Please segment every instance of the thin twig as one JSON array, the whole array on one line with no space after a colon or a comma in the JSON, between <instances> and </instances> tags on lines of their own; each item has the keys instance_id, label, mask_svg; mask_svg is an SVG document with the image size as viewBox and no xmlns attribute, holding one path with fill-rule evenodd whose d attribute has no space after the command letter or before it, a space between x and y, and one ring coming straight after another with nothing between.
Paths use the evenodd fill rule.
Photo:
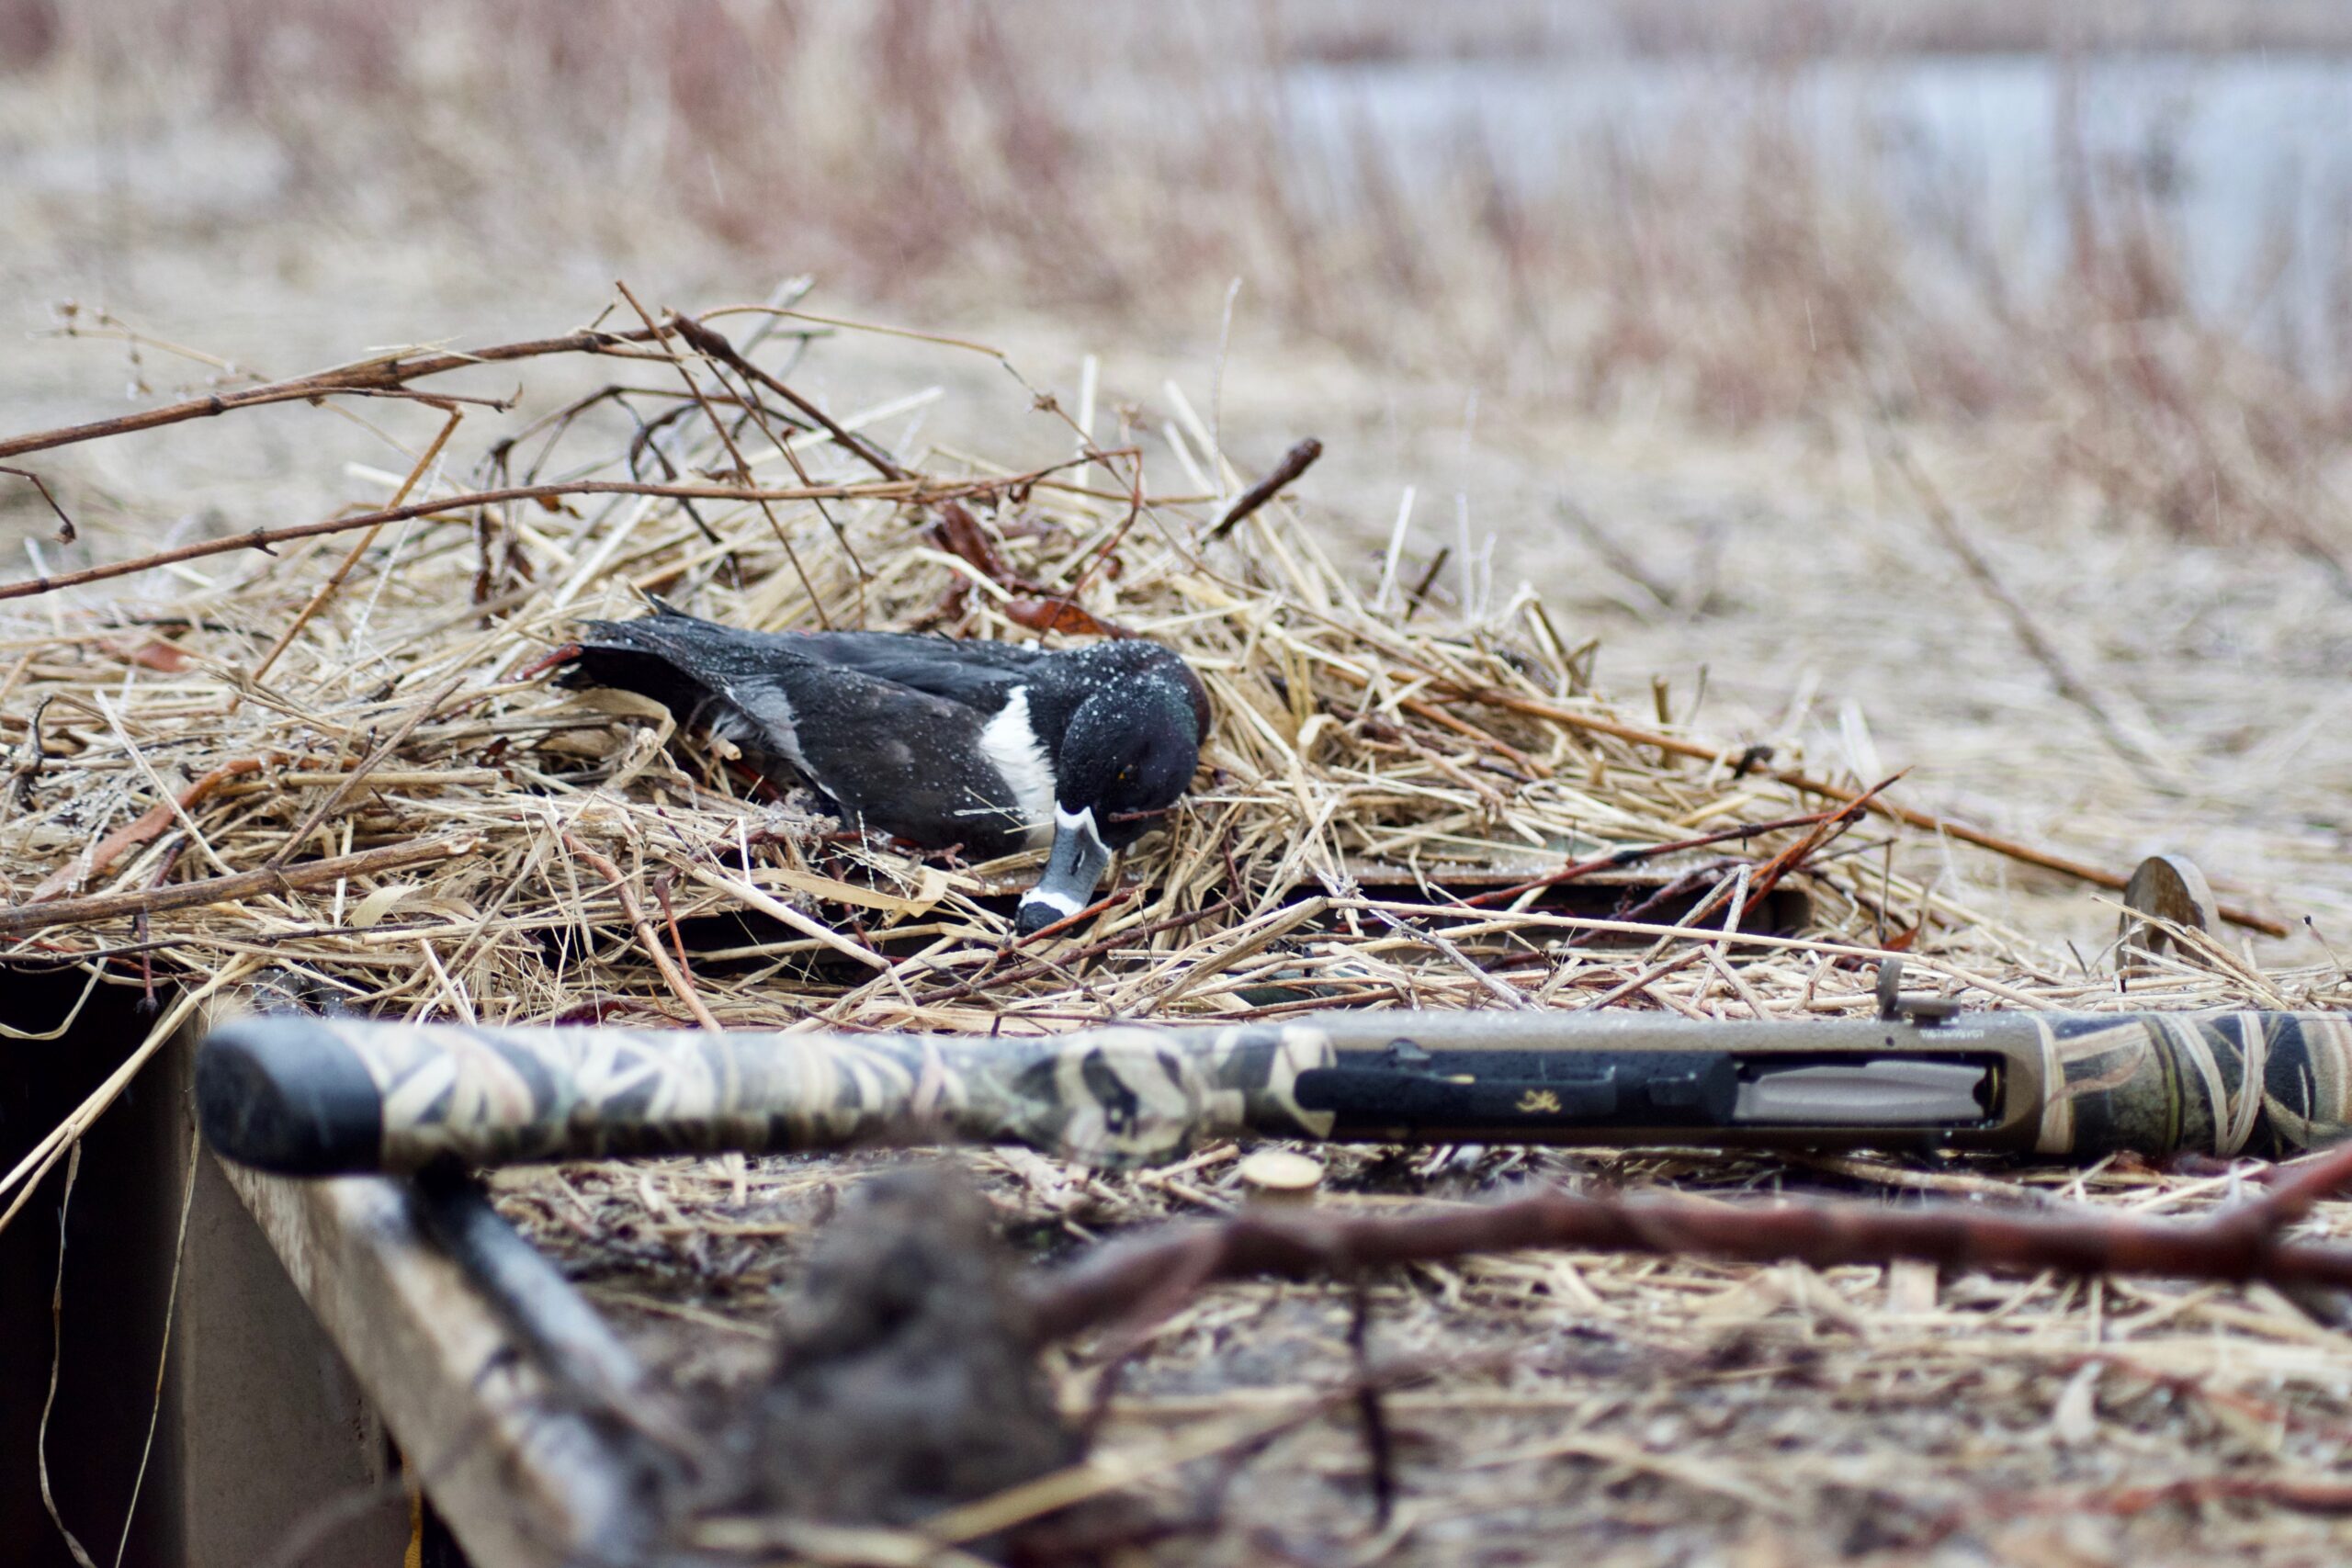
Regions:
<instances>
[{"instance_id":1,"label":"thin twig","mask_svg":"<svg viewBox=\"0 0 2352 1568\"><path fill-rule=\"evenodd\" d=\"M1766 833L1815 826L1833 814L1819 812L1755 823L1748 823L1682 840L1647 845L1635 845L1572 863L1545 876L1463 899L1468 907L1480 908L1509 902L1532 890L1570 883L1601 871L1623 868L1651 858L1736 840L1741 841Z\"/></svg>"},{"instance_id":2,"label":"thin twig","mask_svg":"<svg viewBox=\"0 0 2352 1568\"><path fill-rule=\"evenodd\" d=\"M78 857L53 871L29 896L28 904L38 904L110 869L125 852L153 840L184 813L191 810L227 783L284 760L281 752L238 759L218 765L167 800L160 801L132 821L109 834L88 851L86 863Z\"/></svg>"},{"instance_id":3,"label":"thin twig","mask_svg":"<svg viewBox=\"0 0 2352 1568\"><path fill-rule=\"evenodd\" d=\"M1321 457L1323 446L1319 439L1308 437L1293 446L1267 475L1236 500L1205 536L1205 543L1216 543L1305 473Z\"/></svg>"},{"instance_id":4,"label":"thin twig","mask_svg":"<svg viewBox=\"0 0 2352 1568\"><path fill-rule=\"evenodd\" d=\"M1449 695L1543 719L1571 728L1607 736L1690 759L1713 762L1723 758L1724 750L1493 686L1462 683L1438 677ZM1871 812L1915 828L1965 842L2027 864L2061 874L2097 886L2121 892L2129 877L1980 829L1954 820L1882 800L1870 801ZM1863 793L1818 780L1792 770L1758 770L1770 778L1803 792L1849 804ZM2222 905L2218 912L2232 923L2276 939L2286 935L2286 926L2244 908Z\"/></svg>"},{"instance_id":5,"label":"thin twig","mask_svg":"<svg viewBox=\"0 0 2352 1568\"><path fill-rule=\"evenodd\" d=\"M110 419L0 439L0 458L143 431L272 403L315 400L340 394L363 394L398 389L411 381L481 365L572 353L599 353L619 345L649 341L650 333L584 331L558 337L513 343L475 350L424 354L413 358L401 352L356 362L287 380L216 394Z\"/></svg>"},{"instance_id":6,"label":"thin twig","mask_svg":"<svg viewBox=\"0 0 2352 1568\"><path fill-rule=\"evenodd\" d=\"M701 353L726 363L746 378L768 389L820 426L835 441L872 467L887 479L908 479L908 472L873 446L834 420L831 415L741 355L727 337L693 317L673 314L669 325Z\"/></svg>"},{"instance_id":7,"label":"thin twig","mask_svg":"<svg viewBox=\"0 0 2352 1568\"><path fill-rule=\"evenodd\" d=\"M345 579L376 541L385 525L377 525L361 537L257 662L249 676L254 683L263 681L277 660L339 589ZM390 499L394 508L403 505L417 484L423 480L463 419L463 410L452 407L445 423Z\"/></svg>"},{"instance_id":8,"label":"thin twig","mask_svg":"<svg viewBox=\"0 0 2352 1568\"><path fill-rule=\"evenodd\" d=\"M725 421L720 418L687 364L670 346L669 333L682 318L673 317L673 328L666 329L659 323L624 283L617 282L615 287L653 335L655 343L676 370L691 399L703 413L730 460L733 473L746 485L753 481L752 470ZM758 507L782 548L820 625L830 630L832 623L823 609L821 598L808 577L787 532L770 502L761 502ZM809 483L809 477L796 461L792 466L804 487ZM789 454L789 447L779 442L779 448Z\"/></svg>"},{"instance_id":9,"label":"thin twig","mask_svg":"<svg viewBox=\"0 0 2352 1568\"><path fill-rule=\"evenodd\" d=\"M717 1032L724 1027L703 1002L690 977L670 957L650 920L647 917L616 863L587 846L568 831L561 831L562 840L572 852L606 878L639 942L675 995L704 1029Z\"/></svg>"},{"instance_id":10,"label":"thin twig","mask_svg":"<svg viewBox=\"0 0 2352 1568\"><path fill-rule=\"evenodd\" d=\"M411 841L288 866L273 866L159 888L95 895L0 908L0 934L22 933L59 925L83 925L140 914L194 908L400 869L436 860L454 859L474 852L479 840L466 838Z\"/></svg>"},{"instance_id":11,"label":"thin twig","mask_svg":"<svg viewBox=\"0 0 2352 1568\"><path fill-rule=\"evenodd\" d=\"M1845 829L1883 792L1905 776L1907 768L1889 776L1827 815L1798 841L1785 848L1754 873L1744 903L1753 905L1767 897L1787 874L1802 867L1816 849ZM1724 878L1708 897L1680 919L1683 925L1694 925L1705 919L1728 897L1736 881L1736 875Z\"/></svg>"},{"instance_id":12,"label":"thin twig","mask_svg":"<svg viewBox=\"0 0 2352 1568\"><path fill-rule=\"evenodd\" d=\"M673 499L752 502L832 500L900 499L918 503L951 498L991 495L1018 488L1082 461L1075 458L1021 474L972 479L933 480L919 478L885 482L763 489L711 483L661 484L616 480L579 480L486 490L349 516L274 529L260 529L85 570L0 584L0 600L28 597L212 556L249 549L265 551L281 543L417 518L466 523L462 513L516 501L555 502L570 496L631 495Z\"/></svg>"},{"instance_id":13,"label":"thin twig","mask_svg":"<svg viewBox=\"0 0 2352 1568\"><path fill-rule=\"evenodd\" d=\"M78 531L71 517L67 514L39 474L28 469L0 465L0 473L22 479L32 484L58 519L61 526L55 537L59 544L71 544L78 537Z\"/></svg>"}]
</instances>

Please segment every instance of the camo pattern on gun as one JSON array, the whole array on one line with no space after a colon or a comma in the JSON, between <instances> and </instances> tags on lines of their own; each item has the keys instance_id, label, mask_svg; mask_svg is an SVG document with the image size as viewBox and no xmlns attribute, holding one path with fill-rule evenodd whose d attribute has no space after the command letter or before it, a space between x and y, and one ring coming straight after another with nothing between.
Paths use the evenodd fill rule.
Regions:
<instances>
[{"instance_id":1,"label":"camo pattern on gun","mask_svg":"<svg viewBox=\"0 0 2352 1568\"><path fill-rule=\"evenodd\" d=\"M1098 1167L1121 1168L1175 1160L1198 1141L1250 1130L1313 1138L1329 1134L1331 1117L1300 1109L1294 1090L1299 1073L1331 1062L1331 1046L1320 1032L1294 1026L1176 1030L1113 1026L1049 1038L729 1033L600 1028L499 1029L320 1021L316 1023L359 1057L382 1097L383 1169L415 1170L445 1156L477 1166L545 1157L603 1157L679 1150L776 1152L908 1141L1016 1142Z\"/></svg>"},{"instance_id":2,"label":"camo pattern on gun","mask_svg":"<svg viewBox=\"0 0 2352 1568\"><path fill-rule=\"evenodd\" d=\"M2046 1093L2036 1152L2083 1158L2127 1150L2155 1158L2182 1149L2225 1158L2242 1155L2283 1158L2342 1138L2352 1121L2352 1015L2229 1012L2109 1016L2084 1014L2032 1015L2041 1032L2052 1092Z\"/></svg>"}]
</instances>

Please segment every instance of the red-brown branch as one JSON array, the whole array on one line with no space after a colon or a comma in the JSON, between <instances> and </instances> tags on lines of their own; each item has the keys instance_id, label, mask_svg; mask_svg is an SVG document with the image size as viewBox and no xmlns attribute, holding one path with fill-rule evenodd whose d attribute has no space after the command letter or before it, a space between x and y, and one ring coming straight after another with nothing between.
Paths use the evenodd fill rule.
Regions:
<instances>
[{"instance_id":1,"label":"red-brown branch","mask_svg":"<svg viewBox=\"0 0 2352 1568\"><path fill-rule=\"evenodd\" d=\"M2352 1247L2282 1240L2282 1231L2352 1178L2352 1145L2305 1166L2251 1201L2200 1221L2165 1221L2098 1213L1996 1213L1953 1202L1899 1209L1856 1201L1704 1203L1665 1198L1587 1198L1550 1190L1489 1206L1402 1214L1261 1211L1210 1224L1164 1227L1102 1247L1036 1286L1034 1302L1042 1337L1054 1339L1174 1305L1162 1287L1170 1279L1212 1281L1255 1276L1348 1278L1365 1269L1533 1248L1712 1258L1753 1262L1800 1261L1817 1268L1916 1258L1946 1268L2352 1287Z\"/></svg>"},{"instance_id":2,"label":"red-brown branch","mask_svg":"<svg viewBox=\"0 0 2352 1568\"><path fill-rule=\"evenodd\" d=\"M1310 436L1295 445L1267 475L1236 500L1207 535L1207 541L1213 543L1226 536L1239 524L1259 510L1306 472L1320 457L1323 448L1320 440Z\"/></svg>"},{"instance_id":3,"label":"red-brown branch","mask_svg":"<svg viewBox=\"0 0 2352 1568\"><path fill-rule=\"evenodd\" d=\"M219 765L180 791L172 801L159 801L141 816L102 839L88 853L86 863L78 856L53 871L28 897L28 906L53 899L78 883L85 884L111 869L126 852L143 846L163 833L183 813L194 809L224 784L284 760L280 752L264 756L238 759Z\"/></svg>"},{"instance_id":4,"label":"red-brown branch","mask_svg":"<svg viewBox=\"0 0 2352 1568\"><path fill-rule=\"evenodd\" d=\"M602 353L622 345L649 341L652 334L641 331L610 332L589 330L552 338L526 341L472 350L415 355L393 354L323 370L292 379L240 389L87 423L0 439L0 458L134 433L266 404L311 400L341 394L370 395L398 389L408 382L476 366L570 353Z\"/></svg>"},{"instance_id":5,"label":"red-brown branch","mask_svg":"<svg viewBox=\"0 0 2352 1568\"><path fill-rule=\"evenodd\" d=\"M73 544L78 536L77 528L40 476L32 470L0 465L0 473L24 479L31 484L60 522L60 531L55 536L59 544Z\"/></svg>"},{"instance_id":6,"label":"red-brown branch","mask_svg":"<svg viewBox=\"0 0 2352 1568\"><path fill-rule=\"evenodd\" d=\"M823 429L837 443L872 467L887 479L903 479L909 473L865 440L835 421L831 415L744 356L727 337L693 317L674 314L666 325L703 355L727 364L747 378L769 389Z\"/></svg>"},{"instance_id":7,"label":"red-brown branch","mask_svg":"<svg viewBox=\"0 0 2352 1568\"><path fill-rule=\"evenodd\" d=\"M1494 686L1465 682L1423 664L1436 679L1434 688L1443 695L1498 707L1579 730L1600 734L1698 761L1718 761L1723 750ZM1875 798L1867 807L1871 813L1917 829L1966 842L2005 857L2120 893L2129 877L1950 819ZM1805 793L1851 805L1860 793L1791 770L1758 770L1770 778ZM2278 939L2287 934L2285 925L2245 908L2223 905L2218 912L2228 922Z\"/></svg>"},{"instance_id":8,"label":"red-brown branch","mask_svg":"<svg viewBox=\"0 0 2352 1568\"><path fill-rule=\"evenodd\" d=\"M517 501L548 502L578 495L635 495L682 500L736 501L749 502L903 497L910 502L991 493L1034 481L1070 465L1064 463L1022 475L932 483L919 479L846 485L763 489L715 483L662 484L616 480L585 480L487 490L277 529L261 529L75 571L0 584L0 600L28 597L194 559L247 549L266 550L287 542L430 516L469 525L474 510Z\"/></svg>"},{"instance_id":9,"label":"red-brown branch","mask_svg":"<svg viewBox=\"0 0 2352 1568\"><path fill-rule=\"evenodd\" d=\"M641 946L673 993L704 1030L718 1033L724 1027L703 1002L689 973L666 952L660 937L636 897L628 880L612 860L585 845L569 831L560 833L564 845L606 880Z\"/></svg>"},{"instance_id":10,"label":"red-brown branch","mask_svg":"<svg viewBox=\"0 0 2352 1568\"><path fill-rule=\"evenodd\" d=\"M1632 846L1569 864L1542 877L1463 899L1471 908L1486 908L1510 901L1535 889L1566 884L1604 870L1618 869L1652 858L1792 829L1815 827L1835 814L1826 810L1758 823L1742 824L1695 837L1655 844Z\"/></svg>"},{"instance_id":11,"label":"red-brown branch","mask_svg":"<svg viewBox=\"0 0 2352 1568\"><path fill-rule=\"evenodd\" d=\"M1823 821L1809 829L1804 838L1777 853L1754 874L1742 898L1743 909L1766 900L1785 874L1798 868L1829 839L1844 830L1880 794L1903 777L1906 769L1869 788L1827 815ZM1682 924L1694 925L1708 918L1737 891L1738 883L1736 875L1720 882L1714 891L1680 919Z\"/></svg>"}]
</instances>

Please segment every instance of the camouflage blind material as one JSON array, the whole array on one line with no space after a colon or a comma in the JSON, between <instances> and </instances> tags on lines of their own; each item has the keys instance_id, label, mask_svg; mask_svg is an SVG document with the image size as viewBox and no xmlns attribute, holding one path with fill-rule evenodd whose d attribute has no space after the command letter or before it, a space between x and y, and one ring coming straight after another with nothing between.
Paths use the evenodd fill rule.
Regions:
<instances>
[{"instance_id":1,"label":"camouflage blind material","mask_svg":"<svg viewBox=\"0 0 2352 1568\"><path fill-rule=\"evenodd\" d=\"M2352 1121L2352 1016L2290 1013L2102 1014L1989 1012L1885 1019L1710 1021L1638 1014L1339 1012L1283 1024L1199 1029L1119 1023L1045 1039L905 1034L738 1033L576 1028L501 1029L282 1016L240 1020L215 1031L198 1056L198 1116L216 1150L263 1169L311 1174L678 1153L804 1151L902 1143L1017 1143L1097 1167L1131 1167L1177 1159L1205 1139L1240 1135L1351 1141L1971 1150L2088 1161L2113 1153L2288 1156L2341 1137Z\"/></svg>"},{"instance_id":2,"label":"camouflage blind material","mask_svg":"<svg viewBox=\"0 0 2352 1568\"><path fill-rule=\"evenodd\" d=\"M1117 1026L1047 1039L894 1035L716 1033L594 1028L497 1029L277 1017L243 1020L215 1032L198 1057L198 1111L214 1145L249 1163L290 1173L417 1169L444 1159L472 1165L673 1153L776 1152L912 1142L1019 1143L1107 1168L1180 1159L1198 1140L1255 1129L1309 1138L1328 1134L1330 1120L1302 1110L1292 1095L1299 1072L1328 1060L1329 1043L1314 1031L1261 1027L1178 1031Z\"/></svg>"},{"instance_id":3,"label":"camouflage blind material","mask_svg":"<svg viewBox=\"0 0 2352 1568\"><path fill-rule=\"evenodd\" d=\"M2157 1156L2187 1150L2216 1156L2286 1157L2335 1141L2352 1125L2352 1017L2335 1014L2226 1012L2115 1015L2022 1015L2035 1022L2057 1091L2047 1095L2034 1147L2041 1154L2091 1159L2119 1151Z\"/></svg>"}]
</instances>

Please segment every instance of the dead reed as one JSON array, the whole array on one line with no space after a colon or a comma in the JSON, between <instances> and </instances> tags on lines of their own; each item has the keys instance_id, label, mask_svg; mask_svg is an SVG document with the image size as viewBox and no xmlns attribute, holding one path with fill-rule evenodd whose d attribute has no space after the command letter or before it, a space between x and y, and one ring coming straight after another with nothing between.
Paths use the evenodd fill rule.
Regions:
<instances>
[{"instance_id":1,"label":"dead reed","mask_svg":"<svg viewBox=\"0 0 2352 1568\"><path fill-rule=\"evenodd\" d=\"M748 1027L1050 1030L1102 1016L1245 1015L1333 1005L1860 1006L1861 955L1892 944L1980 995L2034 1001L2055 978L2020 941L1932 890L1884 832L1924 825L2060 871L2070 863L1934 818L1759 750L1623 714L1589 688L1588 654L1524 592L1469 621L1450 621L1402 532L1374 581L1337 570L1287 503L1219 459L1215 431L1178 392L1167 433L1174 470L1097 437L1100 411L1037 395L1071 457L1019 472L961 453L890 450L906 428L890 406L833 417L754 357L790 311L748 308L457 355L389 355L295 382L287 396L386 394L440 403L441 424L379 499L340 516L0 586L25 605L1 643L0 725L13 764L1 819L11 959L88 966L186 1001L266 965L301 975L370 1012L507 1021L641 1017ZM916 626L964 637L1150 635L1182 649L1210 687L1217 723L1196 788L1121 867L1118 888L1057 940L1007 946L1002 902L1028 867L919 858L815 821L765 795L639 699L553 693L534 671L579 617L634 614L649 592L737 625ZM458 434L480 412L441 379L479 359L523 369L556 353L623 359L633 389L590 394L486 446L460 479ZM30 452L284 400L260 387L11 445ZM113 1083L10 1176L10 1188L58 1154L127 1078ZM60 610L59 588L105 579L127 591L100 608Z\"/></svg>"},{"instance_id":2,"label":"dead reed","mask_svg":"<svg viewBox=\"0 0 2352 1568\"><path fill-rule=\"evenodd\" d=\"M96 603L32 581L0 619L2 957L152 988L161 1016L112 1079L0 1180L4 1219L180 1024L267 968L391 1017L1046 1032L1110 1016L1250 1019L1333 1006L1640 1006L1726 1018L1868 1009L1868 959L1894 948L1949 989L2010 1007L2342 1006L2343 973L2270 974L2201 935L2124 994L1939 895L1910 857L1956 828L1894 806L1900 782L1808 776L1802 760L1625 711L1591 689L1589 647L1525 592L1465 614L1403 528L1376 571L1340 570L1289 500L1222 459L1216 423L1171 392L1163 457L1147 457L1087 396L1035 396L1069 456L1025 469L921 444L910 429L923 389L868 410L826 410L789 390L800 353L855 354L855 330L810 344L787 307L722 310L554 344L623 363L626 387L582 398L476 448L483 411L433 375L390 377L437 420L365 502L264 540L95 564L116 596ZM1567 1517L1661 1544L1883 1528L1905 1542L2016 1537L2064 1500L2138 1522L2208 1495L2220 1509L2324 1504L2320 1451L2352 1423L2286 1307L2157 1286L2006 1284L1903 1264L1810 1269L1542 1252L1432 1261L1366 1289L1375 1362L1348 1350L1346 1290L1235 1282L1206 1290L1135 1348L1080 1342L1054 1365L1068 1402L1098 1412L1108 1445L1064 1484L1178 1508L1222 1472L1223 1502L1201 1526L1217 1554L1251 1554L1272 1538L1498 1562ZM535 671L582 615L632 615L649 592L736 625L919 626L966 637L1155 636L1183 650L1211 689L1216 727L1194 789L1077 922L1013 944L1004 898L1030 867L909 855L775 800L639 699L552 691ZM510 1173L502 1198L674 1376L716 1384L745 1376L765 1343L768 1290L833 1190L879 1163L861 1157ZM1524 1180L1753 1188L1803 1177L1803 1165L1436 1150L1330 1152L1329 1205L1364 1208ZM1046 1249L1161 1213L1231 1210L1241 1199L1226 1146L1170 1170L1111 1179L1011 1150L973 1156L1002 1218ZM1963 1442L1920 1413L1957 1389L1992 1414L1997 1510L1951 1465L1916 1484L1883 1468L1905 1441ZM2120 1459L2052 1469L2019 1432L2053 1401L2069 1442L2098 1432L2098 1398L2167 1447L2126 1495ZM1347 1411L1374 1383L1406 1437L1395 1513L1367 1527ZM2199 1205L2228 1181L2110 1169L2073 1190L2149 1206ZM1975 1173L1846 1160L1820 1168L1835 1182L2032 1193ZM2285 1436L2220 1475L2198 1458L2214 1423ZM2084 1336L2085 1316L2131 1325L2130 1351ZM2207 1539L2246 1541L2232 1513Z\"/></svg>"},{"instance_id":3,"label":"dead reed","mask_svg":"<svg viewBox=\"0 0 2352 1568\"><path fill-rule=\"evenodd\" d=\"M904 404L831 411L908 473L891 479L723 362L673 344L615 378L694 378L702 392L617 395L501 448L480 436L492 412L456 394L357 509L256 557L250 538L105 581L109 600L34 592L0 607L0 846L7 958L154 988L158 1028L100 1092L0 1182L1 1224L173 1028L273 966L408 1016L1054 1030L1112 1011L1234 1018L1340 1004L1638 1006L1724 1016L1866 1008L1860 954L1899 945L1949 987L2002 1006L2346 1006L2341 969L2278 975L2222 941L2197 941L2131 990L1934 899L1936 829L1834 819L1838 800L1773 775L1802 765L1612 705L1591 690L1583 632L1521 599L1469 619L1410 535L1375 573L1340 570L1282 501L1212 539L1249 480L1217 459L1216 411L1151 410L1172 432L1145 474L1114 411L1065 395L1067 468L1050 473L922 446ZM1770 90L1724 117L1737 159L1693 141L1590 161L1605 181L1536 202L1465 145L1435 191L1406 203L1369 139L1301 174L1246 85L1198 136L1139 135L1078 89L1193 54L1097 19L1027 50L945 7L885 6L872 30L829 31L821 8L708 7L676 28L648 11L520 6L511 51L469 48L463 12L410 30L381 6L198 3L117 58L144 94L164 37L177 56L161 107L260 120L293 152L289 200L319 211L368 167L407 221L431 210L501 244L681 229L831 270L890 299L954 299L974 278L1061 310L1116 308L1130 330L1209 320L1228 277L1379 365L1453 369L1599 414L1658 406L1717 427L1860 414L2001 453L2029 494L2064 491L2192 537L2274 537L2343 560L2341 391L2187 305L2178 249L2128 170L2086 169L2065 286L2019 299L1992 257L1958 295L1921 293L1899 262L1937 243L1835 186L1773 123ZM1202 1292L1136 1343L1080 1341L1052 1362L1067 1406L1100 1417L1097 1463L1062 1484L1143 1499L1166 1531L1123 1549L1161 1562L1665 1562L2339 1560L2351 1412L2337 1308L2267 1288L1994 1274L1913 1262L1770 1265L1548 1250L1430 1260L1349 1286L1236 1280ZM1025 868L916 861L764 800L657 715L553 694L520 675L580 615L631 613L640 588L749 625L860 622L1023 637L1068 612L1171 640L1202 664L1220 704L1214 772L1079 928L1007 949L1001 894ZM667 1372L708 1387L755 1371L807 1236L878 1158L509 1171L500 1197ZM2245 1181L2240 1169L2042 1171L1517 1149L1328 1152L1322 1211L1376 1218L1532 1185L1600 1194L1931 1193L1992 1206L2081 1200L2116 1215L2204 1214ZM1008 1233L1045 1255L1174 1215L1227 1215L1250 1201L1225 1145L1170 1171L1103 1178L1011 1150L969 1156ZM0 22L72 67L110 13L17 5ZM1332 59L1430 34L1363 28L1361 6L1304 40ZM1824 828L1787 876L1803 921L1759 930L1758 879ZM1394 1450L1375 1462L1354 1413L1377 1386ZM789 362L726 316L711 321L788 385ZM2301 1235L2343 1238L2344 1205L2323 1204ZM1396 1506L1376 1518L1364 1481L1390 1466ZM39 528L54 523L31 487L0 479ZM1375 194L1345 209L1320 200L1327 179ZM1704 927L1657 924L1713 898ZM917 100L883 128L864 106Z\"/></svg>"}]
</instances>

